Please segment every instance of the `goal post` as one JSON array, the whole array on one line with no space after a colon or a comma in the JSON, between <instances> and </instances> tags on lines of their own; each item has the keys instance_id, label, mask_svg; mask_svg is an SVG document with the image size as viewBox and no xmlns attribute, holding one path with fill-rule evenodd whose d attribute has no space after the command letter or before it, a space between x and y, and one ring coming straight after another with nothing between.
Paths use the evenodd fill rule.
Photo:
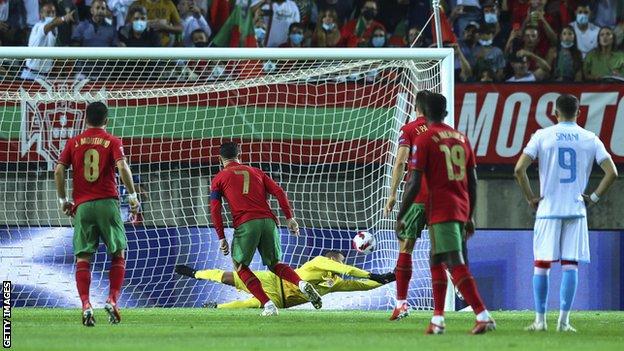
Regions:
<instances>
[{"instance_id":1,"label":"goal post","mask_svg":"<svg viewBox=\"0 0 624 351\"><path fill-rule=\"evenodd\" d=\"M213 282L181 278L172 273L175 264L186 264L198 269L233 269L228 257L222 257L209 217L209 183L218 171L218 145L231 139L241 144L243 162L262 169L285 188L303 231L298 239L281 230L284 261L295 268L327 250L343 250L348 264L380 273L393 271L399 248L393 230L397 210L389 219L382 216L401 125L414 117L415 94L422 88L442 93L448 98L449 123L453 124L453 49L391 49L139 48L47 48L3 47L0 59L0 185L0 252L3 280L13 280L16 303L21 306L79 306L74 284L71 222L58 209L52 169L65 143L86 128L83 111L90 101L104 101L109 107L108 131L121 138L141 193L142 213L138 218L127 218L128 251L125 286L121 299L122 306L200 306L207 301L223 302L244 296L233 289ZM428 257L429 243L426 234L415 246L413 278L408 297L411 306L430 310L432 302ZM342 293L324 298L327 308L381 309L394 305L394 283L370 291ZM107 293L109 264L102 246L94 257L91 291L96 305ZM376 236L378 245L374 252L364 256L351 249L351 238L357 230L367 230ZM24 59L52 60L50 72L38 72L36 81L20 80ZM124 189L120 187L122 213L127 214ZM257 256L251 269L263 269ZM231 217L225 209L226 226L231 226ZM276 201L271 199L271 207L279 213Z\"/></svg>"}]
</instances>

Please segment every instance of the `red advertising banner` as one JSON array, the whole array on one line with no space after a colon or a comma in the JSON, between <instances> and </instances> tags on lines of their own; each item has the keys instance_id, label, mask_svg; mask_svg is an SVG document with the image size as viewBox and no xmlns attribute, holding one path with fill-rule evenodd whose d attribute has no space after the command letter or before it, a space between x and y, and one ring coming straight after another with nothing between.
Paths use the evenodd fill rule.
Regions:
<instances>
[{"instance_id":1,"label":"red advertising banner","mask_svg":"<svg viewBox=\"0 0 624 351\"><path fill-rule=\"evenodd\" d=\"M577 96L580 102L580 113L578 124L598 135L616 163L624 164L624 84L457 84L455 88L455 126L469 138L476 154L478 164L511 164L515 163L529 139L536 130L556 124L555 109L555 102L560 93L568 93Z\"/></svg>"}]
</instances>

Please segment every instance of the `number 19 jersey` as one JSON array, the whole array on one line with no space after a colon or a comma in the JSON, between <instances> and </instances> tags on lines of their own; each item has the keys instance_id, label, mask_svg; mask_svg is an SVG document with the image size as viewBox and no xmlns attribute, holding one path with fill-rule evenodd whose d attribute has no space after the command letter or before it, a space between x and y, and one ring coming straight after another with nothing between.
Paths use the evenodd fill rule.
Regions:
<instances>
[{"instance_id":1,"label":"number 19 jersey","mask_svg":"<svg viewBox=\"0 0 624 351\"><path fill-rule=\"evenodd\" d=\"M73 168L73 198L76 207L82 203L94 200L112 198L118 198L115 170L116 161L125 158L121 141L101 128L89 128L84 132L69 140L59 158L58 163Z\"/></svg>"},{"instance_id":2,"label":"number 19 jersey","mask_svg":"<svg viewBox=\"0 0 624 351\"><path fill-rule=\"evenodd\" d=\"M595 134L582 128L573 122L561 122L556 125L539 130L533 135L523 152L534 160L538 158L539 164L540 192L541 200L537 211L536 218L580 218L586 216L586 210L582 195L587 185L594 160L599 164L610 157L603 144Z\"/></svg>"}]
</instances>

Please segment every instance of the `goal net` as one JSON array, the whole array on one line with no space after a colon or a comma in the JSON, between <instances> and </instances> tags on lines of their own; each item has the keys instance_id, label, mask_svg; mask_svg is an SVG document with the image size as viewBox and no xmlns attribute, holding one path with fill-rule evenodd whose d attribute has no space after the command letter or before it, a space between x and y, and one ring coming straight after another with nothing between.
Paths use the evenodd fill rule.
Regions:
<instances>
[{"instance_id":1,"label":"goal net","mask_svg":"<svg viewBox=\"0 0 624 351\"><path fill-rule=\"evenodd\" d=\"M3 48L0 73L0 275L14 284L14 300L18 306L66 307L79 305L74 279L71 220L59 211L52 171L65 142L85 129L85 107L90 101L104 101L109 107L108 131L121 138L139 190L142 210L138 217L129 216L125 189L120 185L120 201L128 238L127 265L124 288L120 301L122 306L199 306L208 301L223 302L248 296L228 286L176 276L173 271L175 264L186 264L195 268L232 270L231 258L221 255L209 215L209 185L219 169L218 148L223 141L238 141L242 149L242 162L262 169L285 189L302 228L301 237L293 237L281 228L284 261L295 268L330 249L343 251L347 263L377 273L393 271L399 250L393 229L396 213L385 219L382 210L387 197L400 126L414 118L414 96L421 88L445 93L452 113L452 49L267 50L263 49L109 49L105 52L79 48ZM325 308L380 309L394 304L394 283L371 291L342 293L324 297ZM429 244L426 234L417 244L413 257L414 271L408 301L416 308L431 309L432 301L427 259ZM97 306L105 301L108 291L109 259L102 244L92 263L91 301ZM370 255L357 254L351 247L351 239L357 230L366 230L376 235L377 247ZM49 73L27 69L26 58L48 61ZM256 256L251 269L265 269ZM226 227L233 223L226 207ZM271 207L282 216L274 199ZM231 240L232 228L225 233Z\"/></svg>"}]
</instances>

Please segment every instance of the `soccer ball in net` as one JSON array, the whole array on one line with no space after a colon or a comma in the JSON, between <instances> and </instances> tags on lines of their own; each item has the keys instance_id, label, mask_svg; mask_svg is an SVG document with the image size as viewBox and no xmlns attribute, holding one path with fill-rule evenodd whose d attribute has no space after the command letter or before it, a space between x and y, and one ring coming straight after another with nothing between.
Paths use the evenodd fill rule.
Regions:
<instances>
[{"instance_id":1,"label":"soccer ball in net","mask_svg":"<svg viewBox=\"0 0 624 351\"><path fill-rule=\"evenodd\" d=\"M376 244L376 240L374 236L370 233L366 231L358 231L354 237L352 241L353 248L358 252L366 254L371 253L374 249Z\"/></svg>"}]
</instances>

